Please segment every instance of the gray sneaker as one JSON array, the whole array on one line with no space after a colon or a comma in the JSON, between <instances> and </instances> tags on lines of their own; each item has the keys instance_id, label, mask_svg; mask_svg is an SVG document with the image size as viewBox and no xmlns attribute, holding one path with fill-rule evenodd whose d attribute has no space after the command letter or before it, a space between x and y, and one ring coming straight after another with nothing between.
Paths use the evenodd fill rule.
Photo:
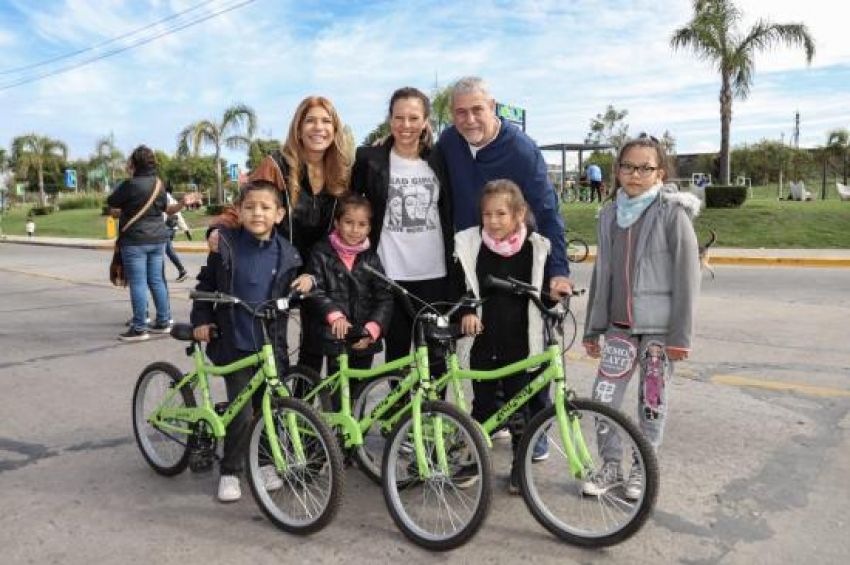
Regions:
<instances>
[{"instance_id":1,"label":"gray sneaker","mask_svg":"<svg viewBox=\"0 0 850 565\"><path fill-rule=\"evenodd\" d=\"M623 484L623 475L618 461L608 461L603 464L602 468L592 475L589 480L584 482L582 489L583 494L597 497L606 494L613 489Z\"/></svg>"},{"instance_id":2,"label":"gray sneaker","mask_svg":"<svg viewBox=\"0 0 850 565\"><path fill-rule=\"evenodd\" d=\"M637 500L641 497L643 489L643 472L641 463L637 461L634 461L625 484L624 493L625 498L633 501Z\"/></svg>"}]
</instances>

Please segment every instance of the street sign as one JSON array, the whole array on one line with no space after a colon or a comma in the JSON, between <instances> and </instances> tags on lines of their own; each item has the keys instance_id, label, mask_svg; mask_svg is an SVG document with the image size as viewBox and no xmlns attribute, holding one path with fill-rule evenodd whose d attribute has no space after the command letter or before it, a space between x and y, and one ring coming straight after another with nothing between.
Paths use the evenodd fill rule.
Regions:
<instances>
[{"instance_id":1,"label":"street sign","mask_svg":"<svg viewBox=\"0 0 850 565\"><path fill-rule=\"evenodd\" d=\"M239 169L238 165L239 164L233 163L229 165L229 177L231 181L237 181L238 179L239 173Z\"/></svg>"},{"instance_id":2,"label":"street sign","mask_svg":"<svg viewBox=\"0 0 850 565\"><path fill-rule=\"evenodd\" d=\"M65 188L76 189L77 187L77 173L75 169L67 169L64 171L65 177Z\"/></svg>"}]
</instances>

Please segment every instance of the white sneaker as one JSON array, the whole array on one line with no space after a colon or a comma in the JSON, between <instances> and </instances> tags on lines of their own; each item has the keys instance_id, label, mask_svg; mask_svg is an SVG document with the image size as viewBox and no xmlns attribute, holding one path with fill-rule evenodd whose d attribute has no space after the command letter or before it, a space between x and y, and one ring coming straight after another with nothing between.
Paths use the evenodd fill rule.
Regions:
<instances>
[{"instance_id":1,"label":"white sneaker","mask_svg":"<svg viewBox=\"0 0 850 565\"><path fill-rule=\"evenodd\" d=\"M507 428L503 428L498 430L491 435L491 439L495 441L502 440L506 440L511 439L511 433Z\"/></svg>"},{"instance_id":2,"label":"white sneaker","mask_svg":"<svg viewBox=\"0 0 850 565\"><path fill-rule=\"evenodd\" d=\"M634 462L630 471L628 479L625 484L624 493L625 498L634 501L638 500L641 496L643 488L643 473L641 464L637 462Z\"/></svg>"},{"instance_id":3,"label":"white sneaker","mask_svg":"<svg viewBox=\"0 0 850 565\"><path fill-rule=\"evenodd\" d=\"M584 495L597 497L605 494L615 487L622 484L622 471L621 473L619 462L615 461L608 461L603 464L602 468L591 477L590 480L584 482L582 489Z\"/></svg>"},{"instance_id":4,"label":"white sneaker","mask_svg":"<svg viewBox=\"0 0 850 565\"><path fill-rule=\"evenodd\" d=\"M259 472L263 482L263 484L267 492L270 492L278 490L283 487L283 480L278 474L274 465L271 464L260 467Z\"/></svg>"},{"instance_id":5,"label":"white sneaker","mask_svg":"<svg viewBox=\"0 0 850 565\"><path fill-rule=\"evenodd\" d=\"M237 476L231 475L221 475L218 490L218 500L225 503L238 501L241 497L241 491L239 479Z\"/></svg>"}]
</instances>

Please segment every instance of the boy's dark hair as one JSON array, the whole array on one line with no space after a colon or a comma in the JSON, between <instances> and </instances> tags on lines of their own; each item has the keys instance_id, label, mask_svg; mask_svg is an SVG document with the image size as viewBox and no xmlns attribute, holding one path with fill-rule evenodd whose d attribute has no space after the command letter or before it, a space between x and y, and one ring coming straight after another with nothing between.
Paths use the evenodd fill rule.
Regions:
<instances>
[{"instance_id":1,"label":"boy's dark hair","mask_svg":"<svg viewBox=\"0 0 850 565\"><path fill-rule=\"evenodd\" d=\"M372 217L372 207L370 201L365 197L359 194L353 193L347 193L338 200L333 219L338 220L349 210L357 208L365 208L370 218Z\"/></svg>"},{"instance_id":2,"label":"boy's dark hair","mask_svg":"<svg viewBox=\"0 0 850 565\"><path fill-rule=\"evenodd\" d=\"M273 194L276 202L279 207L283 207L283 201L281 193L274 184L265 180L255 180L243 185L242 186L235 202L237 206L241 204L250 192L257 191L267 191Z\"/></svg>"},{"instance_id":3,"label":"boy's dark hair","mask_svg":"<svg viewBox=\"0 0 850 565\"><path fill-rule=\"evenodd\" d=\"M135 171L151 170L155 170L157 166L156 156L153 151L145 145L140 145L134 149L129 158L129 162Z\"/></svg>"}]
</instances>

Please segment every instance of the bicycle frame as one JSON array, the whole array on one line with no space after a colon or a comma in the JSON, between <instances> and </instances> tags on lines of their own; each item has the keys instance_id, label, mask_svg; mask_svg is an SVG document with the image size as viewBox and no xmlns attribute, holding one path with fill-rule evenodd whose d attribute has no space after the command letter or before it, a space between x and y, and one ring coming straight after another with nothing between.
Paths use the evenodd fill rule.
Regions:
<instances>
[{"instance_id":1,"label":"bicycle frame","mask_svg":"<svg viewBox=\"0 0 850 565\"><path fill-rule=\"evenodd\" d=\"M567 386L564 370L561 347L553 337L552 321L544 316L547 346L545 351L494 370L467 370L460 368L457 352L452 347L447 358L447 373L435 379L433 386L438 392L450 385L456 403L463 411L469 411L462 388L462 379L483 381L501 379L522 372L540 367L546 367L514 396L506 400L504 405L484 422L480 424L487 438L496 430L504 425L514 413L528 403L532 397L553 382L556 382L554 404L562 443L569 462L571 475L581 479L586 473L586 469L592 465L592 458L582 435L576 419L569 416L566 401L574 394ZM537 304L541 311L545 310L541 304Z\"/></svg>"},{"instance_id":2,"label":"bicycle frame","mask_svg":"<svg viewBox=\"0 0 850 565\"><path fill-rule=\"evenodd\" d=\"M281 472L286 470L286 465L280 449L277 433L273 423L270 388L281 396L289 396L289 390L278 380L274 351L271 344L266 343L259 352L222 366L207 364L200 344L195 343L193 350L194 370L186 374L147 419L150 424L161 430L188 435L194 430L173 425L166 420L176 420L194 425L200 422L206 423L217 440L225 437L227 427L260 387L264 383L268 383L262 399L262 412L275 467ZM247 385L228 406L220 416L215 410L209 386L209 374L225 376L246 368L259 365L258 369ZM184 386L189 386L192 390L199 389L201 406L193 407L180 407L174 408L166 406ZM299 461L304 461L305 455L299 433L291 433L293 449ZM288 414L287 426L292 432L297 432L297 425L294 414Z\"/></svg>"},{"instance_id":3,"label":"bicycle frame","mask_svg":"<svg viewBox=\"0 0 850 565\"><path fill-rule=\"evenodd\" d=\"M326 388L331 394L339 389L341 399L339 412L323 412L327 424L342 431L344 447L349 448L364 444L363 435L375 421L380 419L389 412L412 390L416 388L412 400L397 410L380 425L383 430L390 430L411 409L413 414L413 445L416 453L420 476L424 478L431 477L424 445L421 412L423 399L436 399L436 390L430 380L427 345L418 345L414 353L370 369L353 369L348 367L348 354L344 352L338 356L339 370L325 379L317 386L304 396L304 400L309 401ZM361 420L355 419L351 412L350 379L367 379L396 372L406 368L410 369L407 374L373 410ZM442 423L438 418L434 423L435 446L437 455L437 462L443 472L448 472L448 462L443 444Z\"/></svg>"}]
</instances>

